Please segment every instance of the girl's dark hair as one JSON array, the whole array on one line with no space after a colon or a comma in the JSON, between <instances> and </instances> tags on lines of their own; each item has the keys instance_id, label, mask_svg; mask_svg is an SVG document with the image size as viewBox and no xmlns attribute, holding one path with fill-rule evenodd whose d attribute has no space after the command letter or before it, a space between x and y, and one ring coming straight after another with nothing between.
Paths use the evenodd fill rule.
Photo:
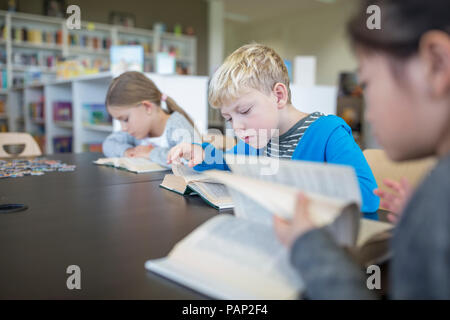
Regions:
<instances>
[{"instance_id":1,"label":"girl's dark hair","mask_svg":"<svg viewBox=\"0 0 450 320\"><path fill-rule=\"evenodd\" d=\"M370 51L377 51L389 54L394 57L406 58L418 53L419 43L423 34L430 30L439 30L450 33L450 4L449 0L375 0L369 1L365 0L357 14L349 21L348 30L353 45L363 48ZM381 29L372 29L367 28L366 22L370 14L366 13L367 8L371 5L376 5L380 7L381 11Z\"/></svg>"},{"instance_id":2,"label":"girl's dark hair","mask_svg":"<svg viewBox=\"0 0 450 320\"><path fill-rule=\"evenodd\" d=\"M114 106L115 107L126 107L136 105L145 100L147 100L158 106L161 106L161 102L162 94L152 80L140 72L130 71L122 74L118 77L114 78L109 87L107 92L105 104L108 107ZM195 129L195 124L186 112L171 98L167 96L166 101L168 111L164 110L167 113L171 114L175 111L181 113L188 121Z\"/></svg>"}]
</instances>

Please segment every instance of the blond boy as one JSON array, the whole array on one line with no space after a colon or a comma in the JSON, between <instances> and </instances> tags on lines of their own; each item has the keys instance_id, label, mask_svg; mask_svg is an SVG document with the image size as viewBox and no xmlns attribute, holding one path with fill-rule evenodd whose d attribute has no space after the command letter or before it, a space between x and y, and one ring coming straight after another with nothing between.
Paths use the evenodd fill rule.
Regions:
<instances>
[{"instance_id":1,"label":"blond boy","mask_svg":"<svg viewBox=\"0 0 450 320\"><path fill-rule=\"evenodd\" d=\"M349 126L339 117L332 115L327 116L319 112L308 114L302 112L292 105L287 68L281 58L272 48L259 44L249 44L238 49L230 55L212 77L209 88L209 101L212 106L219 109L225 120L231 124L239 141L237 146L225 152L234 154L259 155L287 159L326 162L354 166L358 178L363 200L362 212L371 213L378 209L379 199L372 193L377 186L373 175L359 147L354 140ZM224 160L222 151L216 149L208 143L198 144L181 143L169 151L167 159L168 163L178 162L183 158L187 160L189 165L199 171L211 169L230 170Z\"/></svg>"}]
</instances>

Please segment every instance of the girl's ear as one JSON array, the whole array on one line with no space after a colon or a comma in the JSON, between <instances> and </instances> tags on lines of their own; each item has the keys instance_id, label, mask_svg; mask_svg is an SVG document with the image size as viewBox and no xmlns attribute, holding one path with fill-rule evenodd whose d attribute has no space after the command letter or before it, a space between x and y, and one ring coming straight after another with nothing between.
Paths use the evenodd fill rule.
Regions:
<instances>
[{"instance_id":1,"label":"girl's ear","mask_svg":"<svg viewBox=\"0 0 450 320\"><path fill-rule=\"evenodd\" d=\"M274 86L272 91L276 98L277 107L281 109L282 108L287 104L288 100L288 90L286 86L284 84L280 83L276 83Z\"/></svg>"},{"instance_id":2,"label":"girl's ear","mask_svg":"<svg viewBox=\"0 0 450 320\"><path fill-rule=\"evenodd\" d=\"M143 105L146 111L146 113L150 115L154 110L155 107L154 104L147 100L143 100L145 101L142 101L142 105Z\"/></svg>"},{"instance_id":3,"label":"girl's ear","mask_svg":"<svg viewBox=\"0 0 450 320\"><path fill-rule=\"evenodd\" d=\"M430 31L423 35L420 42L419 53L425 64L427 81L430 85L431 93L434 97L441 97L448 94L450 91L450 37L445 33L441 31Z\"/></svg>"}]
</instances>

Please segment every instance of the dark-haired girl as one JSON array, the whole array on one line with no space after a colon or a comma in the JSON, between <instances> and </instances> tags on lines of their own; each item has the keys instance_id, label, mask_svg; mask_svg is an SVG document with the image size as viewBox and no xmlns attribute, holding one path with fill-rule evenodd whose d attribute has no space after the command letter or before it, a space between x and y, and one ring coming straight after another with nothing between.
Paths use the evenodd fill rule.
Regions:
<instances>
[{"instance_id":1,"label":"dark-haired girl","mask_svg":"<svg viewBox=\"0 0 450 320\"><path fill-rule=\"evenodd\" d=\"M365 89L365 95L368 108L367 119L373 125L376 137L391 159L398 161L416 159L433 155L439 159L438 164L412 195L405 207L396 226L391 244L393 255L390 266L387 292L390 299L450 299L450 34L450 13L448 0L379 0L367 2L349 25L349 30L359 64L359 77ZM366 283L368 275L335 243L325 229L316 229L308 215L308 200L300 196L295 217L291 222L275 220L275 228L281 241L291 247L291 261L301 274L306 286L306 296L313 299L365 299L380 298L376 290L368 290ZM374 4L381 8L381 30L371 30L366 27L366 7Z\"/></svg>"}]
</instances>

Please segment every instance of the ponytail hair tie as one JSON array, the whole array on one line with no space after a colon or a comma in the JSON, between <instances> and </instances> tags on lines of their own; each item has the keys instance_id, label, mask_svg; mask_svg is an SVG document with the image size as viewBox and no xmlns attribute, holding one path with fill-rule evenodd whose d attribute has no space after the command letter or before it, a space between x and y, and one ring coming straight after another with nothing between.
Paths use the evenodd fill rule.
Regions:
<instances>
[{"instance_id":1,"label":"ponytail hair tie","mask_svg":"<svg viewBox=\"0 0 450 320\"><path fill-rule=\"evenodd\" d=\"M161 98L161 107L162 109L167 111L169 110L168 107L167 102L166 104L167 96L166 94L162 94L160 100Z\"/></svg>"}]
</instances>

